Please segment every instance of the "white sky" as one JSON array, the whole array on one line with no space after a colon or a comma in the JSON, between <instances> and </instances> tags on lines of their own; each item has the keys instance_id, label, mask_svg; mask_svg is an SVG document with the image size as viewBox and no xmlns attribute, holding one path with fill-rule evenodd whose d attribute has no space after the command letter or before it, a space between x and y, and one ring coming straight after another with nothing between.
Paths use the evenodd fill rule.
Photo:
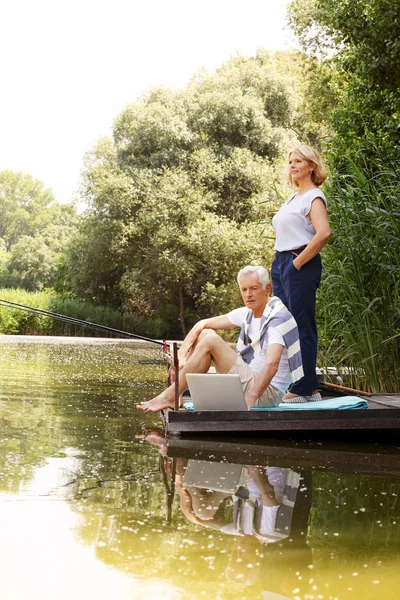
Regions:
<instances>
[{"instance_id":1,"label":"white sky","mask_svg":"<svg viewBox=\"0 0 400 600\"><path fill-rule=\"evenodd\" d=\"M51 188L60 202L70 201L77 186L84 153L90 150L99 136L110 135L113 120L128 102L133 102L151 86L161 84L174 88L184 87L195 72L203 65L211 72L236 52L249 56L254 55L257 48L280 49L296 46L289 28L284 29L286 0L130 0L12 0L2 3L1 20L0 52L2 57L0 107L0 171L6 169L28 172Z\"/></svg>"}]
</instances>

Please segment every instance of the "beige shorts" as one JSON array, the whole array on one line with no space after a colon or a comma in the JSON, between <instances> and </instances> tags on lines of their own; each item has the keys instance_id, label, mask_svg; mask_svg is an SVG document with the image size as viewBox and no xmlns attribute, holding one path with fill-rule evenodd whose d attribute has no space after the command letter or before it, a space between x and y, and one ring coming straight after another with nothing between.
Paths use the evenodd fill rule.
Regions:
<instances>
[{"instance_id":1,"label":"beige shorts","mask_svg":"<svg viewBox=\"0 0 400 600\"><path fill-rule=\"evenodd\" d=\"M243 361L242 357L238 355L235 363L230 370L228 374L238 374L245 394L250 389L259 374L254 372L248 364ZM256 401L253 407L267 407L276 406L281 403L283 395L278 389L270 385Z\"/></svg>"}]
</instances>

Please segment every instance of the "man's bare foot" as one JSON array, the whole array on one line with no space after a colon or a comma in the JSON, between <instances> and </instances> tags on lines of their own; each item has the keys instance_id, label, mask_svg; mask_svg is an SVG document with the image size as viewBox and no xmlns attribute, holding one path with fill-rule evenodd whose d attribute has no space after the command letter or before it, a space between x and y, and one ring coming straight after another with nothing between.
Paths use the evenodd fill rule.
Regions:
<instances>
[{"instance_id":1,"label":"man's bare foot","mask_svg":"<svg viewBox=\"0 0 400 600\"><path fill-rule=\"evenodd\" d=\"M164 429L151 427L147 428L144 426L142 426L142 430L134 435L136 439L145 440L151 444L161 446L165 443L165 434Z\"/></svg>"},{"instance_id":2,"label":"man's bare foot","mask_svg":"<svg viewBox=\"0 0 400 600\"><path fill-rule=\"evenodd\" d=\"M142 410L146 412L158 412L167 408L174 408L174 403L169 401L162 393L151 400L142 403L137 405L136 407L138 410Z\"/></svg>"}]
</instances>

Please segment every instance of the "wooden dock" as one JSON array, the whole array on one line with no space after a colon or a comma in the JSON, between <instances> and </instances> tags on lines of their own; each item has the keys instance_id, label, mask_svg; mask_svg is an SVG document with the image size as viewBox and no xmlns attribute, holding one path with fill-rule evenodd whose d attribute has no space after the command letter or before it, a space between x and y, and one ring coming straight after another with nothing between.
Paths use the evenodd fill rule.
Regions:
<instances>
[{"instance_id":1,"label":"wooden dock","mask_svg":"<svg viewBox=\"0 0 400 600\"><path fill-rule=\"evenodd\" d=\"M337 410L303 410L267 411L238 411L234 412L222 411L210 411L192 412L182 409L177 411L169 410L164 413L164 423L167 436L182 435L194 435L206 433L213 434L232 432L238 434L258 433L272 437L276 433L305 432L309 434L326 431L333 432L338 431L343 435L347 432L357 431L390 430L400 430L400 394L377 394L368 398L368 409Z\"/></svg>"},{"instance_id":2,"label":"wooden dock","mask_svg":"<svg viewBox=\"0 0 400 600\"><path fill-rule=\"evenodd\" d=\"M298 470L305 470L346 474L368 475L376 477L391 477L400 478L400 447L392 445L360 443L332 442L326 442L322 445L318 442L293 441L274 439L254 440L246 440L238 438L226 437L217 439L190 439L173 436L167 439L167 456L175 458L203 460L213 462L226 462L232 464L241 464L263 466L276 466Z\"/></svg>"}]
</instances>

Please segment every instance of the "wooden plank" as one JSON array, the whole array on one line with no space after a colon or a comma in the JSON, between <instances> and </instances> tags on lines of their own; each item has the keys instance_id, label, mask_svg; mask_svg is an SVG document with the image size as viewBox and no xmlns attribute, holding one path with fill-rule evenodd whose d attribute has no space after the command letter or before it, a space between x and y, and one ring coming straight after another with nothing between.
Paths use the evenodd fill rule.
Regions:
<instances>
[{"instance_id":1,"label":"wooden plank","mask_svg":"<svg viewBox=\"0 0 400 600\"><path fill-rule=\"evenodd\" d=\"M381 406L384 406L396 408L400 408L400 397L396 396L379 395L381 396L377 397L379 396L374 396L373 398L373 402Z\"/></svg>"},{"instance_id":2,"label":"wooden plank","mask_svg":"<svg viewBox=\"0 0 400 600\"><path fill-rule=\"evenodd\" d=\"M331 420L340 421L360 421L374 419L381 417L385 420L388 418L400 417L400 409L384 407L376 404L375 408L371 406L368 410L334 410L303 410L265 411L184 411L168 411L167 416L169 422L204 422L211 421L223 423L229 421L237 421L242 423L253 422L287 422L291 421L298 422L314 420L322 421L326 422Z\"/></svg>"},{"instance_id":3,"label":"wooden plank","mask_svg":"<svg viewBox=\"0 0 400 600\"><path fill-rule=\"evenodd\" d=\"M238 422L226 422L222 424L218 422L196 423L168 423L167 435L185 433L212 433L217 434L221 432L241 432L245 433L252 432L284 432L288 433L293 432L300 431L308 433L322 431L356 431L379 430L398 430L400 427L400 418L396 422L384 423L379 420L372 422L364 423L362 427L361 425L353 422L347 422L333 423L329 422L329 427L318 421L309 423L305 426L299 423L294 422L284 423L249 423L241 424Z\"/></svg>"},{"instance_id":4,"label":"wooden plank","mask_svg":"<svg viewBox=\"0 0 400 600\"><path fill-rule=\"evenodd\" d=\"M213 433L233 431L240 432L259 432L263 431L278 432L304 431L309 432L326 430L324 431L351 430L400 429L400 417L397 420L383 421L379 418L361 423L356 421L345 420L339 421L328 421L324 422L317 420L311 420L308 422L285 421L279 422L247 422L231 421L219 422L217 421L168 423L167 433L192 432L192 433L205 432L213 432Z\"/></svg>"},{"instance_id":5,"label":"wooden plank","mask_svg":"<svg viewBox=\"0 0 400 600\"><path fill-rule=\"evenodd\" d=\"M400 409L379 407L366 410L287 411L260 412L256 411L233 412L205 411L201 412L169 411L166 416L168 434L179 432L258 431L298 431L343 430L384 429L400 429Z\"/></svg>"}]
</instances>

